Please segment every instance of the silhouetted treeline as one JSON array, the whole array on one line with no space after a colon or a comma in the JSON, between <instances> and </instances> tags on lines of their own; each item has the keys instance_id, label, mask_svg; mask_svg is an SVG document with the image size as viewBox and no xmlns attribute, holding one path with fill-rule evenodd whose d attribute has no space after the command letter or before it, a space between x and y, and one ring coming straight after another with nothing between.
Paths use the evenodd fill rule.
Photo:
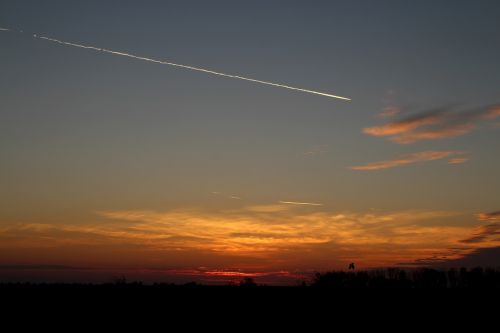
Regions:
<instances>
[{"instance_id":1,"label":"silhouetted treeline","mask_svg":"<svg viewBox=\"0 0 500 333\"><path fill-rule=\"evenodd\" d=\"M190 282L183 284L163 283L145 284L140 281L128 281L125 277L113 278L111 282L98 284L70 283L32 283L28 282L10 283L0 283L0 291L31 290L52 290L63 291L67 290L98 291L109 290L113 291L134 290L147 290L177 292L231 292L237 290L242 290L265 292L279 290L284 291L292 289L307 291L330 289L340 290L357 289L461 289L500 289L500 269L478 267L471 269L462 268L458 269L440 270L427 268L417 269L407 269L393 268L364 271L332 271L320 273L316 273L310 281L297 281L296 286L279 286L259 284L251 278L245 278L238 282L234 282L224 285L207 285L197 282Z\"/></svg>"},{"instance_id":2,"label":"silhouetted treeline","mask_svg":"<svg viewBox=\"0 0 500 333\"><path fill-rule=\"evenodd\" d=\"M439 270L426 268L422 269L406 270L395 268L380 270L352 272L334 271L323 273L316 273L311 286L318 288L335 288L340 289L361 288L407 288L422 289L437 288L441 289L450 288L500 288L500 269L486 268L477 267L472 269L461 268L459 269Z\"/></svg>"}]
</instances>

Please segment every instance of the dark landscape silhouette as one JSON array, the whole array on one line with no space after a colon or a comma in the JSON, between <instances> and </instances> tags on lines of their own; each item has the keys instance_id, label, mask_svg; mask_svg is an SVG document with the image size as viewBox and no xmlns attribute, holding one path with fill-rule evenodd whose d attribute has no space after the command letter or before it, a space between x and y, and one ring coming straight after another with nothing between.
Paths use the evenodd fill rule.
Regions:
<instances>
[{"instance_id":1,"label":"dark landscape silhouette","mask_svg":"<svg viewBox=\"0 0 500 333\"><path fill-rule=\"evenodd\" d=\"M190 282L182 284L166 283L160 283L146 284L140 281L128 281L125 276L117 277L111 282L98 284L92 283L42 283L20 282L4 282L0 284L0 291L9 291L50 290L54 291L81 290L89 290L98 291L111 290L120 291L133 290L180 291L205 291L210 290L228 292L237 292L241 290L289 290L293 289L312 290L339 290L362 289L500 289L500 268L454 268L446 270L441 270L428 268L410 269L391 268L366 271L353 271L351 264L348 271L335 271L319 272L309 281L299 281L293 286L287 286L260 284L250 277L245 278L238 282L216 285L197 282Z\"/></svg>"},{"instance_id":2,"label":"dark landscape silhouette","mask_svg":"<svg viewBox=\"0 0 500 333\"><path fill-rule=\"evenodd\" d=\"M43 317L44 322L79 328L96 310L116 323L127 323L143 308L151 304L159 314L148 313L149 318L161 320L160 329L188 330L197 323L213 329L191 309L214 310L214 329L240 329L266 315L296 326L304 308L317 317L307 321L307 332L324 318L323 331L379 324L401 330L427 319L461 324L471 313L458 314L457 309L485 307L494 312L500 287L500 0L376 0L247 0L105 0L0 0L0 300L22 319L10 326L22 331L22 324L40 324L25 309L45 310L52 301L79 317L69 321L58 309ZM187 316L181 326L172 324L168 305ZM359 308L383 313L375 318L364 317ZM481 310L481 323L496 317ZM233 325L231 312L237 312L244 318ZM353 316L351 321L333 306ZM72 302L86 306L78 312ZM402 321L399 310L411 318ZM449 319L444 312L455 309Z\"/></svg>"}]
</instances>

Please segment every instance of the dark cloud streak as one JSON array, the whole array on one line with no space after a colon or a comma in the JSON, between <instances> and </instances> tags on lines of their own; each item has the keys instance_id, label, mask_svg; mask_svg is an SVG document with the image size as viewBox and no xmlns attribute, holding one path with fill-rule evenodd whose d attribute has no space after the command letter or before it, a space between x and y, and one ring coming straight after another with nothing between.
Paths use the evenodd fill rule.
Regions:
<instances>
[{"instance_id":1,"label":"dark cloud streak","mask_svg":"<svg viewBox=\"0 0 500 333\"><path fill-rule=\"evenodd\" d=\"M391 141L402 144L407 144L422 140L433 140L446 138L450 138L467 134L477 129L479 121L491 120L500 117L500 103L466 110L458 111L451 107L442 107L424 111L401 120L395 121L379 126L364 128L363 133L378 137L388 137Z\"/></svg>"}]
</instances>

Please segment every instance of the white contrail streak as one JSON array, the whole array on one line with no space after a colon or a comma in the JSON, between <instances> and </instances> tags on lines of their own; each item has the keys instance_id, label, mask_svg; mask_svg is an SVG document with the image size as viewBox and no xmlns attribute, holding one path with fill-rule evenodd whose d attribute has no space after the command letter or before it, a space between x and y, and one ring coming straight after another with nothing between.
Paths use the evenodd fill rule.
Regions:
<instances>
[{"instance_id":1,"label":"white contrail streak","mask_svg":"<svg viewBox=\"0 0 500 333\"><path fill-rule=\"evenodd\" d=\"M301 202L289 201L280 201L278 202L282 204L299 205L317 206L321 206L324 204L318 203Z\"/></svg>"},{"instance_id":2,"label":"white contrail streak","mask_svg":"<svg viewBox=\"0 0 500 333\"><path fill-rule=\"evenodd\" d=\"M259 80L237 75L228 74L207 69L164 61L154 59L135 55L92 46L73 43L34 34L33 37L44 40L49 41L63 45L93 50L136 59L160 64L172 66L219 76L236 79L248 81L261 84L283 88L317 95L349 101L352 100L349 98L335 95L311 90L294 87L282 84ZM11 31L8 29L1 29L7 31Z\"/></svg>"},{"instance_id":3,"label":"white contrail streak","mask_svg":"<svg viewBox=\"0 0 500 333\"><path fill-rule=\"evenodd\" d=\"M1 28L0 26L0 31L10 31L10 29L5 28Z\"/></svg>"}]
</instances>

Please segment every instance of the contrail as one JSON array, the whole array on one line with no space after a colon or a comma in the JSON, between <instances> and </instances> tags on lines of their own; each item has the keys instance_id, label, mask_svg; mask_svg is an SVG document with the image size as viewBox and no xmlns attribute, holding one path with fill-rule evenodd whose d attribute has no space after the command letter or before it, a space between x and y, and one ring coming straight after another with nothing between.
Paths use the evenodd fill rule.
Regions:
<instances>
[{"instance_id":1,"label":"contrail","mask_svg":"<svg viewBox=\"0 0 500 333\"><path fill-rule=\"evenodd\" d=\"M301 202L289 201L279 201L279 203L285 204L296 205L300 205L317 206L321 206L324 204L318 203Z\"/></svg>"},{"instance_id":2,"label":"contrail","mask_svg":"<svg viewBox=\"0 0 500 333\"><path fill-rule=\"evenodd\" d=\"M351 101L351 98L344 97L322 92L306 89L291 86L272 82L264 81L246 77L219 72L203 68L180 64L144 57L122 52L115 51L103 48L64 41L35 34L32 37L68 46L92 50L136 59L160 64L164 65L173 66L181 68L205 73L229 78L243 80L261 84L283 88L327 97L339 99L347 101ZM0 28L3 31L13 31L9 29Z\"/></svg>"}]
</instances>

